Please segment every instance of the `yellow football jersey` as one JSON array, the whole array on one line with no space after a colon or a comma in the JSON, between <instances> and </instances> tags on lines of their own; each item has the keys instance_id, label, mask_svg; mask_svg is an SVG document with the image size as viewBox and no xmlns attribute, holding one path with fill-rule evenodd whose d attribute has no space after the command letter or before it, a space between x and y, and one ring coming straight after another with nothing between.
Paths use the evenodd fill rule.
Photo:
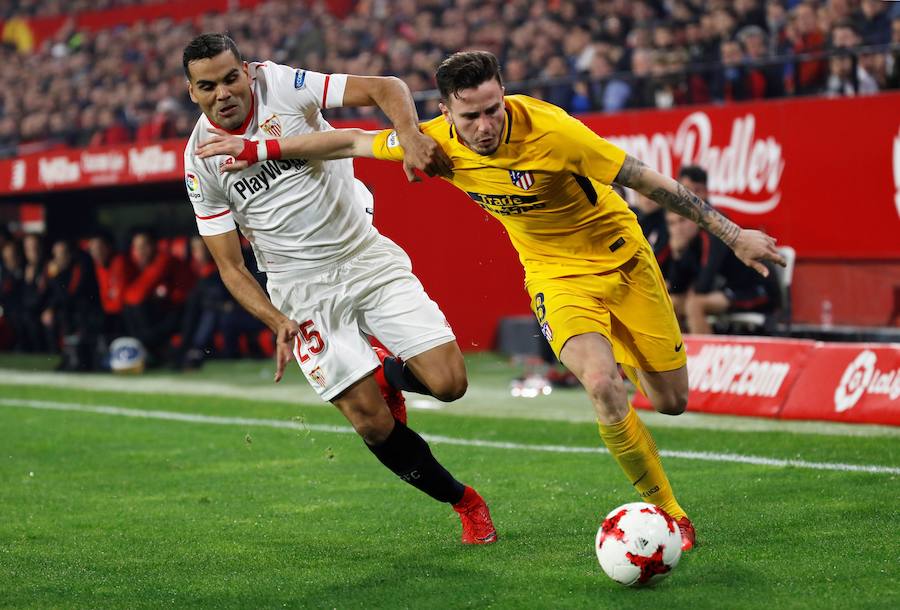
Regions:
<instances>
[{"instance_id":1,"label":"yellow football jersey","mask_svg":"<svg viewBox=\"0 0 900 610\"><path fill-rule=\"evenodd\" d=\"M466 147L442 116L423 124L422 131L436 140L452 160L455 171L448 180L504 225L525 269L528 280L599 273L619 266L631 258L644 239L636 218L625 202L610 186L625 159L625 152L597 135L581 122L554 105L522 95L505 96L506 121L499 148L492 155L483 156ZM392 131L383 131L376 138L372 149L377 159L401 160L403 152Z\"/></svg>"}]
</instances>

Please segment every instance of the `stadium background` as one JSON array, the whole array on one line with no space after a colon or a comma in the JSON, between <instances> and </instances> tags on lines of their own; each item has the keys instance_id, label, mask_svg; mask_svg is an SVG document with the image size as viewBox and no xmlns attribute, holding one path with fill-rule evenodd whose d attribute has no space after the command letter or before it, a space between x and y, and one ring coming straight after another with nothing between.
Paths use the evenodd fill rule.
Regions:
<instances>
[{"instance_id":1,"label":"stadium background","mask_svg":"<svg viewBox=\"0 0 900 610\"><path fill-rule=\"evenodd\" d=\"M527 400L510 395L510 381L525 371L521 362L479 350L494 347L500 318L528 313L519 264L500 227L441 180L408 186L398 168L367 161L357 171L376 193L378 227L410 251L416 271L459 332L471 383L466 396L450 405L410 395L410 419L460 477L477 482L500 529L501 543L478 549L459 548L458 520L377 465L344 419L296 373L273 385L271 360L214 360L188 374L158 367L139 376L54 371L60 355L0 353L0 429L5 433L0 477L0 606L14 608L463 608L900 608L898 493L900 466L900 347L897 343L819 342L800 338L688 337L691 411L675 418L643 411L672 478L698 525L700 544L660 587L635 592L602 577L591 545L607 510L635 498L631 486L599 444L594 415L584 391L559 389ZM186 98L180 60L183 44L199 31L230 30L246 55L328 71L401 75L415 92L422 118L434 115L430 71L444 53L475 46L499 53L512 89L552 99L654 166L673 173L699 148L710 170L714 202L743 223L763 227L798 250L792 334L799 337L884 340L897 337L900 162L899 52L898 2L722 0L462 1L263 2L251 0L0 0L0 152L0 223L13 231L80 240L99 225L112 230L123 253L133 226L154 226L182 258L196 229L184 188L180 152L198 111ZM761 59L721 61L722 45L755 24L771 36ZM849 57L860 70L850 79L832 80L830 56ZM368 127L383 124L373 113L336 112L337 120Z\"/></svg>"},{"instance_id":2,"label":"stadium background","mask_svg":"<svg viewBox=\"0 0 900 610\"><path fill-rule=\"evenodd\" d=\"M228 30L249 59L269 59L325 71L401 75L415 91L422 119L436 112L430 72L443 55L458 48L485 47L500 55L511 91L525 91L576 111L587 124L655 167L674 174L682 164L698 163L710 169L712 201L742 224L765 229L799 254L792 289L794 334L854 338L889 337L900 320L900 96L889 89L865 96L838 95L829 79L829 57L851 45L851 53L883 90L897 85L898 63L896 5L873 13L869 0L858 2L519 2L474 4L464 1L283 3L252 0L203 0L191 3L112 1L96 3L3 2L3 69L6 82L22 82L4 94L0 188L0 219L19 231L45 231L48 238L80 238L99 225L113 230L122 247L130 227L151 224L166 238L195 234L182 182L181 149L198 111L186 96L180 62L182 44L199 31ZM409 251L419 277L446 313L466 351L494 348L498 322L505 316L529 314L520 266L500 226L439 180L408 186L401 172L371 161L357 161L358 174L376 193L378 228ZM716 84L729 67L719 44L755 26L769 32L767 52L761 59L742 58L743 69L775 70L777 87L751 93ZM383 126L374 112L341 110L328 115L336 125ZM619 105L597 88L619 81L631 87L631 96ZM837 30L851 22L858 38L846 41ZM652 65L645 75L639 65L644 59Z\"/></svg>"}]
</instances>

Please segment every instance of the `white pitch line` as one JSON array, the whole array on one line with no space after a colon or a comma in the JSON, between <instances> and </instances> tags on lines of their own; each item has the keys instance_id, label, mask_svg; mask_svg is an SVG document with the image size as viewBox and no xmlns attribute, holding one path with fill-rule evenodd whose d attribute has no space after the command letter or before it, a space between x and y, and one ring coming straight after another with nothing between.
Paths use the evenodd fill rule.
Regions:
<instances>
[{"instance_id":1,"label":"white pitch line","mask_svg":"<svg viewBox=\"0 0 900 610\"><path fill-rule=\"evenodd\" d=\"M50 401L7 399L0 399L0 407L21 407L34 409L90 413L138 418L220 425L240 425L344 434L356 434L350 427L267 419L215 416L164 411L131 409L116 406L88 405ZM783 468L788 467L817 470L900 475L900 467L838 463L819 462L791 459L779 459L748 455L705 452L660 450L660 455L664 457L716 462L724 462ZM607 449L600 447L581 447L558 445L542 445L469 439L423 434L423 438L434 443L500 449L534 451L557 453L608 453Z\"/></svg>"},{"instance_id":2,"label":"white pitch line","mask_svg":"<svg viewBox=\"0 0 900 610\"><path fill-rule=\"evenodd\" d=\"M189 375L137 376L121 376L97 373L34 372L0 368L0 385L82 389L96 391L147 394L184 394L194 396L210 396L258 402L262 401L304 405L308 408L334 409L332 405L321 400L307 383L269 384L262 383L250 384L196 379ZM586 394L580 391L562 391L532 399L512 398L508 389L472 384L463 398L453 402L452 407L428 398L413 396L407 398L407 409L438 409L451 416L527 419L541 421L560 421L574 423L595 423L596 419ZM802 421L743 416L713 415L689 411L676 418L651 411L641 411L641 417L651 429L664 428L724 431L750 434L762 432L850 437L877 437L900 438L900 427L894 426L826 421ZM260 382L271 379L266 365L260 365Z\"/></svg>"}]
</instances>

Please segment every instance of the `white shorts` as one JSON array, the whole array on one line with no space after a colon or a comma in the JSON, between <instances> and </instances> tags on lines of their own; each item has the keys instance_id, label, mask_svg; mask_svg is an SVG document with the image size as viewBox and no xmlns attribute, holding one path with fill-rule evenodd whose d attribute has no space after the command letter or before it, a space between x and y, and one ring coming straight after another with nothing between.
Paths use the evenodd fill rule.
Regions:
<instances>
[{"instance_id":1,"label":"white shorts","mask_svg":"<svg viewBox=\"0 0 900 610\"><path fill-rule=\"evenodd\" d=\"M402 249L386 237L379 236L374 243L336 266L311 276L298 272L269 273L267 286L273 305L283 313L300 324L300 332L294 351L295 357L311 385L324 400L331 400L380 365L367 336L374 336L392 352L404 359L409 359L432 348L454 340L455 336L437 304L429 298L419 280L412 274L410 259Z\"/></svg>"}]
</instances>

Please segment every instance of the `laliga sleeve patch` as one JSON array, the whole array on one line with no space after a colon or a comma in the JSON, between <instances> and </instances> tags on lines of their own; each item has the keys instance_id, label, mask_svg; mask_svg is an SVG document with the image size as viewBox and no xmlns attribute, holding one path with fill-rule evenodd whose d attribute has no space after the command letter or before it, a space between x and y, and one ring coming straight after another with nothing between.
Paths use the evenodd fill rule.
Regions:
<instances>
[{"instance_id":1,"label":"laliga sleeve patch","mask_svg":"<svg viewBox=\"0 0 900 610\"><path fill-rule=\"evenodd\" d=\"M305 86L306 72L305 70L295 70L294 89L301 89Z\"/></svg>"},{"instance_id":2,"label":"laliga sleeve patch","mask_svg":"<svg viewBox=\"0 0 900 610\"><path fill-rule=\"evenodd\" d=\"M200 180L198 175L193 172L185 172L185 182L189 197L191 202L200 202L204 201Z\"/></svg>"}]
</instances>

